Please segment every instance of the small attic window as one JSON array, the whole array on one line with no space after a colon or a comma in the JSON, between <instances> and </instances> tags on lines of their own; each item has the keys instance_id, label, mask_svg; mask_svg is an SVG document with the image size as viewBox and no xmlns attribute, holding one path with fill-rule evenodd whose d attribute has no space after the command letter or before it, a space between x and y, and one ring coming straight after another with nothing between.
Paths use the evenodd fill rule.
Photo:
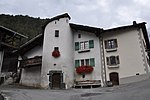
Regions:
<instances>
[{"instance_id":1,"label":"small attic window","mask_svg":"<svg viewBox=\"0 0 150 100\"><path fill-rule=\"evenodd\" d=\"M59 51L59 47L54 47L54 51Z\"/></svg>"},{"instance_id":2,"label":"small attic window","mask_svg":"<svg viewBox=\"0 0 150 100\"><path fill-rule=\"evenodd\" d=\"M81 38L81 34L78 34L78 38Z\"/></svg>"},{"instance_id":3,"label":"small attic window","mask_svg":"<svg viewBox=\"0 0 150 100\"><path fill-rule=\"evenodd\" d=\"M66 19L66 23L70 22L68 21L70 20Z\"/></svg>"}]
</instances>

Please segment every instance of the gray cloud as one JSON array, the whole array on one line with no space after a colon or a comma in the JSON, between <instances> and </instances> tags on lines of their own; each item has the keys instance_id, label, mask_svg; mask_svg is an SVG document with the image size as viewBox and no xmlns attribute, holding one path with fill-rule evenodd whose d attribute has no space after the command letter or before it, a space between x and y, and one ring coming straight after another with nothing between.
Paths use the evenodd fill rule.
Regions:
<instances>
[{"instance_id":1,"label":"gray cloud","mask_svg":"<svg viewBox=\"0 0 150 100\"><path fill-rule=\"evenodd\" d=\"M135 20L138 22L146 21L148 23L147 26L149 31L150 29L150 19L149 15L150 11L149 12L150 6L147 4L150 4L150 0L1 0L0 5L0 13L13 14L20 14L32 16L36 17L40 17L44 18L48 17L49 18L59 14L61 14L65 12L68 12L72 18L71 22L93 26L108 28L114 27L122 25L132 24L132 21Z\"/></svg>"}]
</instances>

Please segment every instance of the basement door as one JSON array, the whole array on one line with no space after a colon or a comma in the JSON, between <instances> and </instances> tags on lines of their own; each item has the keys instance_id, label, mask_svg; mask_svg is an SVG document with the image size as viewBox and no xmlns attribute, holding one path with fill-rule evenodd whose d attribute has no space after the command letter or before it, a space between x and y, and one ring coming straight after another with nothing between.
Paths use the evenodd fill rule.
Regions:
<instances>
[{"instance_id":1,"label":"basement door","mask_svg":"<svg viewBox=\"0 0 150 100\"><path fill-rule=\"evenodd\" d=\"M109 74L110 80L113 84L114 85L119 85L119 76L117 72L113 72Z\"/></svg>"},{"instance_id":2,"label":"basement door","mask_svg":"<svg viewBox=\"0 0 150 100\"><path fill-rule=\"evenodd\" d=\"M61 87L61 73L53 73L52 78L52 88L55 89L60 89Z\"/></svg>"}]
</instances>

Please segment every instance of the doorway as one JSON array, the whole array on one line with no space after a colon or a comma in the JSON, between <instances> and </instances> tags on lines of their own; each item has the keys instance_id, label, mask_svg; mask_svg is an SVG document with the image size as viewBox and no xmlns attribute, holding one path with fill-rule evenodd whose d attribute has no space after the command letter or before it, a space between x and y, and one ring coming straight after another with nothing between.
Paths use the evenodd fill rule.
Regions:
<instances>
[{"instance_id":1,"label":"doorway","mask_svg":"<svg viewBox=\"0 0 150 100\"><path fill-rule=\"evenodd\" d=\"M114 85L119 85L119 74L117 72L113 72L109 74L110 80L113 84Z\"/></svg>"},{"instance_id":2,"label":"doorway","mask_svg":"<svg viewBox=\"0 0 150 100\"><path fill-rule=\"evenodd\" d=\"M52 78L52 89L60 89L61 87L61 73L53 73Z\"/></svg>"}]
</instances>

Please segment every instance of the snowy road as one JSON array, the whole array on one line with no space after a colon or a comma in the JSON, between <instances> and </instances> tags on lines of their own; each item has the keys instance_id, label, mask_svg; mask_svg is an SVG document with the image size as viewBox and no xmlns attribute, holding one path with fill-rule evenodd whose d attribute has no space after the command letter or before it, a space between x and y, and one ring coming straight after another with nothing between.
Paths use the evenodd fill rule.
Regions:
<instances>
[{"instance_id":1,"label":"snowy road","mask_svg":"<svg viewBox=\"0 0 150 100\"><path fill-rule=\"evenodd\" d=\"M9 87L10 86L4 87L6 86L0 87L0 88L2 92L8 99L9 100L150 100L150 80L146 80L146 81L135 83L129 84L113 87L102 88L88 89L80 89L62 90L50 90L32 89L23 89L15 88L11 86Z\"/></svg>"}]
</instances>

